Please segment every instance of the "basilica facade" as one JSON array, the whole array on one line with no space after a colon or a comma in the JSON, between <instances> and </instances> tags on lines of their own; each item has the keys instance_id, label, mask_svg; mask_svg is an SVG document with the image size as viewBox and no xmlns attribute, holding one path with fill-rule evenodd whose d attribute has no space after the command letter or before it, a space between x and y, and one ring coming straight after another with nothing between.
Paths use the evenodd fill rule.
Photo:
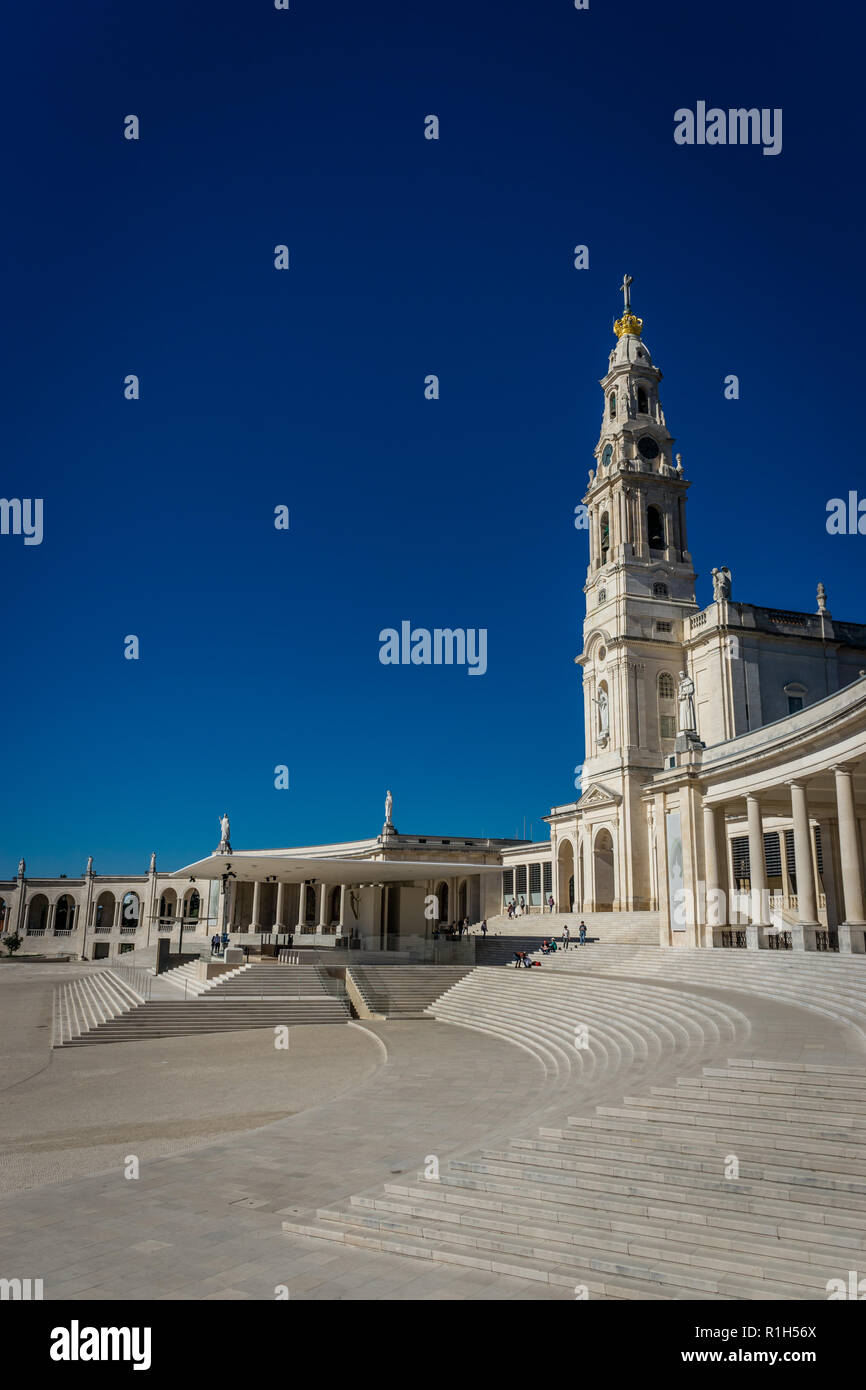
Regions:
<instances>
[{"instance_id":1,"label":"basilica facade","mask_svg":"<svg viewBox=\"0 0 866 1390\"><path fill-rule=\"evenodd\" d=\"M834 619L821 583L810 614L741 601L722 554L713 570L713 602L699 606L687 527L688 477L661 405L661 378L630 302L630 277L624 279L625 304L602 380L602 426L582 507L590 540L581 649L585 753L577 799L550 809L549 838L541 843L398 833L389 792L383 830L373 839L292 849L231 850L226 816L220 843L210 856L172 872L127 877L99 878L90 863L79 879L29 880L23 859L16 879L0 883L0 930L24 936L31 949L96 957L152 943L161 934L298 935L317 945L352 944L399 950L428 940L444 924L495 917L512 901L524 912L653 914L662 946L864 950L864 831L866 827L866 625Z\"/></svg>"},{"instance_id":2,"label":"basilica facade","mask_svg":"<svg viewBox=\"0 0 866 1390\"><path fill-rule=\"evenodd\" d=\"M552 809L549 819L557 903L573 903L579 912L658 910L661 945L770 944L779 937L795 946L826 944L830 932L843 949L862 950L866 727L866 625L834 620L819 582L812 614L754 605L734 596L731 572L723 563L712 569L713 601L702 609L695 600L695 568L687 533L688 479L659 397L662 377L643 338L643 321L632 312L626 276L626 301L604 378L602 425L583 503L589 532L582 653L585 754L578 800Z\"/></svg>"}]
</instances>

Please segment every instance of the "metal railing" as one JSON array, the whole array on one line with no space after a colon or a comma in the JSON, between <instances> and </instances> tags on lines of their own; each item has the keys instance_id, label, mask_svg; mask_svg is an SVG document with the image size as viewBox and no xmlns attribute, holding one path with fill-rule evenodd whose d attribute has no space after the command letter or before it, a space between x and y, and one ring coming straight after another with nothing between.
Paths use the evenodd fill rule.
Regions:
<instances>
[{"instance_id":1,"label":"metal railing","mask_svg":"<svg viewBox=\"0 0 866 1390\"><path fill-rule=\"evenodd\" d=\"M109 961L107 968L126 983L145 1000L150 999L153 976L146 968L130 966L120 963L119 958L115 957Z\"/></svg>"}]
</instances>

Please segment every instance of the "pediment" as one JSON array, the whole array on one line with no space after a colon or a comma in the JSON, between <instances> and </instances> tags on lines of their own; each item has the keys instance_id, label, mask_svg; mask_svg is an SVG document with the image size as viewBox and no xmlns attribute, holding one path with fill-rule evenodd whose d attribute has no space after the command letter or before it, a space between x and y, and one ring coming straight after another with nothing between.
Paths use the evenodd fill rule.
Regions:
<instances>
[{"instance_id":1,"label":"pediment","mask_svg":"<svg viewBox=\"0 0 866 1390\"><path fill-rule=\"evenodd\" d=\"M591 783L577 803L577 811L584 811L603 806L618 806L622 800L621 795L600 783Z\"/></svg>"}]
</instances>

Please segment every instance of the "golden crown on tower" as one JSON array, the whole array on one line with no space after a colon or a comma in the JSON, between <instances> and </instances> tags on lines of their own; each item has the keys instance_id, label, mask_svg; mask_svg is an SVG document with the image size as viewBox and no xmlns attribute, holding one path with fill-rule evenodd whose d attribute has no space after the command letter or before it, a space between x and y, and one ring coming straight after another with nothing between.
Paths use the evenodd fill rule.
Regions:
<instances>
[{"instance_id":1,"label":"golden crown on tower","mask_svg":"<svg viewBox=\"0 0 866 1390\"><path fill-rule=\"evenodd\" d=\"M630 312L623 315L623 317L615 321L614 326L614 331L618 339L629 334L640 337L643 324L643 320Z\"/></svg>"}]
</instances>

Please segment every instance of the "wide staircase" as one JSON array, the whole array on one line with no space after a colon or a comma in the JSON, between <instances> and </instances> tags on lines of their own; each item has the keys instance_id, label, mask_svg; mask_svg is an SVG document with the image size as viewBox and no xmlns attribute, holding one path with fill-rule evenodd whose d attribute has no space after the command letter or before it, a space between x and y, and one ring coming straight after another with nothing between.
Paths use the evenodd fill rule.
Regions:
<instances>
[{"instance_id":1,"label":"wide staircase","mask_svg":"<svg viewBox=\"0 0 866 1390\"><path fill-rule=\"evenodd\" d=\"M217 980L213 987L193 998L135 1000L136 1007L127 1004L127 1012L93 1018L87 1027L60 1035L57 1045L80 1045L227 1032L305 1024L343 1024L350 1020L349 1006L340 986L330 984L318 968L273 965L245 966Z\"/></svg>"},{"instance_id":2,"label":"wide staircase","mask_svg":"<svg viewBox=\"0 0 866 1390\"><path fill-rule=\"evenodd\" d=\"M566 923L574 940L581 920L587 925L589 939L609 944L659 946L659 914L656 910L647 912L551 913L533 913L509 920L506 914L487 919L488 933L487 942L479 941L480 946L494 944L497 938L516 938L537 940L545 936L555 936L559 941Z\"/></svg>"},{"instance_id":3,"label":"wide staircase","mask_svg":"<svg viewBox=\"0 0 866 1390\"><path fill-rule=\"evenodd\" d=\"M284 1222L284 1228L356 1245L526 1278L607 1299L825 1300L829 1281L866 1262L866 1078L859 1069L818 1068L756 1061L732 1061L614 1106L600 1106L594 1117L576 1117L561 1127L542 1127L537 1134L450 1164L438 1181L387 1182L379 1194L358 1195L338 1210L319 1210L315 1226Z\"/></svg>"},{"instance_id":4,"label":"wide staircase","mask_svg":"<svg viewBox=\"0 0 866 1390\"><path fill-rule=\"evenodd\" d=\"M142 996L125 980L108 968L97 968L55 988L53 1002L53 1027L52 1046L57 1047L70 1044L94 1029L138 1007L144 1002Z\"/></svg>"},{"instance_id":5,"label":"wide staircase","mask_svg":"<svg viewBox=\"0 0 866 1390\"><path fill-rule=\"evenodd\" d=\"M748 994L768 996L780 1002L794 1004L851 1026L861 1037L866 1038L866 956L831 953L728 949L687 949L588 945L545 957L538 951L530 958L542 962L542 971L514 971L518 974L601 976L613 980L629 979L662 982L678 986L732 990Z\"/></svg>"},{"instance_id":6,"label":"wide staircase","mask_svg":"<svg viewBox=\"0 0 866 1390\"><path fill-rule=\"evenodd\" d=\"M495 1137L481 1150L443 1161L438 1179L403 1178L283 1224L287 1232L540 1281L557 1290L607 1299L826 1300L827 1283L866 1263L866 1077L862 1066L739 1058L753 1027L731 997L654 979L605 978L590 971L509 971L495 968L474 970L431 1006L436 1019L499 1035L534 1053L545 1075L538 1095L545 1117L519 1137ZM854 1001L843 997L837 1025L853 1018Z\"/></svg>"},{"instance_id":7,"label":"wide staircase","mask_svg":"<svg viewBox=\"0 0 866 1390\"><path fill-rule=\"evenodd\" d=\"M229 977L249 968L245 965L238 966L236 970L206 979L199 978L197 961L192 961L175 967L162 973L157 977L161 984L171 985L179 990L185 998L196 997L213 989L217 984L225 982Z\"/></svg>"},{"instance_id":8,"label":"wide staircase","mask_svg":"<svg viewBox=\"0 0 866 1390\"><path fill-rule=\"evenodd\" d=\"M421 966L354 966L349 969L348 975L357 992L360 1015L372 1018L401 1019L422 1019L431 1017L428 1011L430 1005L460 980L470 973L470 967Z\"/></svg>"}]
</instances>

